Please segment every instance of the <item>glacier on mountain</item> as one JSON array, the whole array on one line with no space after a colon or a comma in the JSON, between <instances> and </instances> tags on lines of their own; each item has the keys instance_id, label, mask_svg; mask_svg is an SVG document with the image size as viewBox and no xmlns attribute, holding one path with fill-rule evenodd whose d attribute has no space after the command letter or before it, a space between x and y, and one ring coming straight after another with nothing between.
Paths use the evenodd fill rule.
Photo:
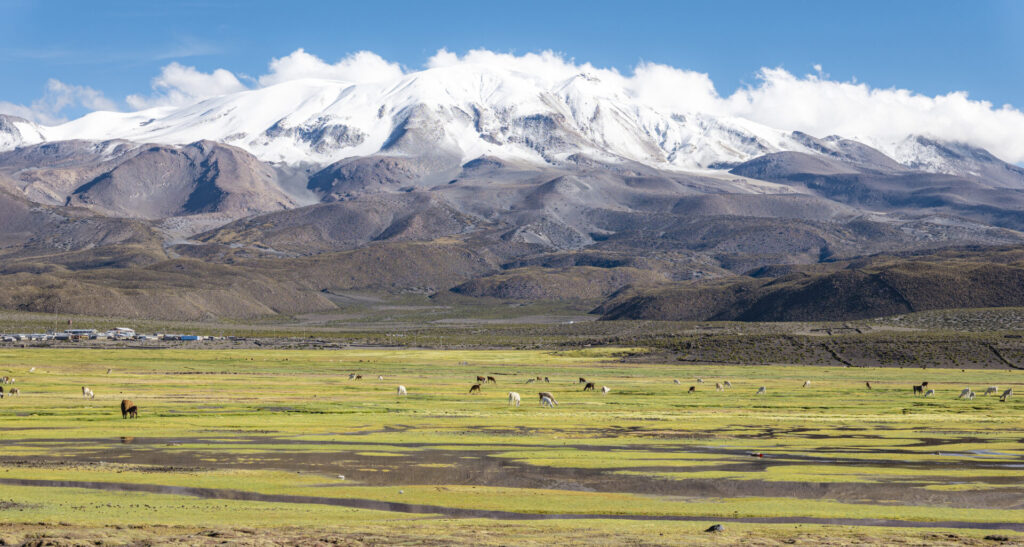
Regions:
<instances>
[{"instance_id":1,"label":"glacier on mountain","mask_svg":"<svg viewBox=\"0 0 1024 547\"><path fill-rule=\"evenodd\" d=\"M679 82L678 101L672 102L672 88L652 96L651 85L638 86L642 72L628 79L612 71L563 64L562 70L528 72L523 64L440 62L417 72L385 71L386 78L358 82L310 78L292 79L218 96L181 106L161 106L133 112L94 112L61 125L43 126L10 117L0 127L0 151L45 141L122 139L140 143L183 145L208 139L240 147L264 161L292 165L326 165L348 158L372 155L418 155L440 152L457 158L462 163L484 156L537 165L557 165L579 153L607 163L630 161L659 169L688 171L725 168L767 153L783 151L816 152L787 128L774 128L740 117L709 112L716 109L700 98L708 93L687 88L707 84L699 80ZM943 174L962 168L946 164L934 145L910 135L889 143L858 139L877 148L906 165ZM410 147L403 135L417 133L419 145ZM585 69L566 77L566 67Z\"/></svg>"}]
</instances>

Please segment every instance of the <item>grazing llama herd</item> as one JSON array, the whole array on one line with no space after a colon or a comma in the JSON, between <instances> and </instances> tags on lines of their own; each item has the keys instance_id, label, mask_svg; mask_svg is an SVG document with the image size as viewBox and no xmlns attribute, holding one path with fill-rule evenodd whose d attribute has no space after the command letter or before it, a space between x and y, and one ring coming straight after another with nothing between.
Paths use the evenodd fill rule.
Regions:
<instances>
[{"instance_id":1,"label":"grazing llama herd","mask_svg":"<svg viewBox=\"0 0 1024 547\"><path fill-rule=\"evenodd\" d=\"M472 384L469 390L469 394L482 394L485 384L498 384L494 376L476 376L476 383ZM552 408L558 404L551 392L538 392L539 402L542 407L548 407ZM924 389L928 387L928 381L921 384L913 386L913 394L931 397L935 395L935 389ZM519 407L522 400L520 393L513 391L508 391L507 407ZM582 391L596 391L596 384L580 376L576 383L584 385ZM715 383L715 389L720 392L732 387L732 383L728 379ZM975 397L975 393L969 388L964 388L957 399L967 399L972 401ZM999 398L1000 402L1005 402L1013 396L1013 389L1009 388L1003 392ZM541 381L550 383L549 378L538 376L527 379L524 383L529 384ZM996 395L999 391L997 386L989 386L982 395ZM767 395L767 386L761 386L755 391L755 396ZM398 390L398 396L408 395L405 386L399 385ZM687 394L697 393L697 386L689 386ZM605 395L612 390L606 386L602 386L600 391ZM805 380L802 384L803 389L811 386L811 380ZM696 384L704 384L703 378L696 378ZM673 379L674 385L681 385L680 379ZM870 382L865 382L867 389L872 389Z\"/></svg>"},{"instance_id":2,"label":"grazing llama herd","mask_svg":"<svg viewBox=\"0 0 1024 547\"><path fill-rule=\"evenodd\" d=\"M498 385L495 376L476 376L476 382L470 386L469 394L482 394L484 385L491 384ZM138 406L130 400L125 399L121 401L121 418L138 418ZM15 383L15 378L3 375L0 379L0 400L5 396L16 396L20 394L20 388L11 387L5 392L2 386ZM559 404L551 392L538 392L539 403L543 407L553 408ZM934 397L936 392L928 387L928 381L912 387L913 396ZM507 406L519 408L521 402L521 394L509 390ZM974 400L977 394L969 387L965 387L955 399L962 400ZM580 376L577 383L585 385L581 391L596 391L596 384ZM720 392L732 387L732 383L727 380L715 383L715 389ZM95 399L95 393L87 386L81 386L82 398ZM1013 396L1013 388L1007 388L999 397L999 401L1006 402ZM526 380L527 384L538 382L550 383L549 377L536 376ZM989 386L983 392L984 396L999 394L998 386ZM397 385L397 397L408 396L407 388L403 385ZM767 396L767 386L759 386L754 396ZM362 375L352 372L348 379L353 380L362 380ZM601 386L601 394L608 394L612 390L606 386ZM698 392L696 386L690 386L686 393L691 394ZM802 383L803 388L811 387L811 381L807 380ZM704 384L703 378L696 378L696 384ZM377 375L378 382L384 380L384 375ZM673 384L680 385L680 380L673 379ZM870 382L865 382L867 389L872 389ZM35 366L29 370L30 374L35 371Z\"/></svg>"}]
</instances>

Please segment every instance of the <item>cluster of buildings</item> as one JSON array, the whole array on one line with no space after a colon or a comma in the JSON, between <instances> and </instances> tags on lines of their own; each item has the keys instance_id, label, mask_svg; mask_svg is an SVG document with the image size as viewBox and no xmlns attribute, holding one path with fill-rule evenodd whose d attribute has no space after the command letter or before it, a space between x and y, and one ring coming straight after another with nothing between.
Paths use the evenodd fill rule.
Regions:
<instances>
[{"instance_id":1,"label":"cluster of buildings","mask_svg":"<svg viewBox=\"0 0 1024 547\"><path fill-rule=\"evenodd\" d=\"M6 342L25 341L47 341L51 340L64 341L99 340L178 341L198 341L223 339L219 337L177 334L138 334L134 329L123 327L118 327L105 332L101 332L95 329L68 329L61 332L55 332L24 334L0 334L0 341Z\"/></svg>"}]
</instances>

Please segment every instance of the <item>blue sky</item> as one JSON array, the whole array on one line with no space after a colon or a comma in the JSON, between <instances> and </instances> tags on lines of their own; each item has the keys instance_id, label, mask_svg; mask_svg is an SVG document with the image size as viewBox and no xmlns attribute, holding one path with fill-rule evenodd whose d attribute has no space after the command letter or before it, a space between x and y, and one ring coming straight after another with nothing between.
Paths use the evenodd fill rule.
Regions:
<instances>
[{"instance_id":1,"label":"blue sky","mask_svg":"<svg viewBox=\"0 0 1024 547\"><path fill-rule=\"evenodd\" d=\"M460 54L474 48L520 53L554 50L578 61L628 72L641 60L708 73L722 95L753 82L760 67L781 67L802 76L819 63L832 80L868 82L874 88L899 87L930 96L963 89L973 98L1024 107L1024 2L885 1L697 2L589 2L523 1L503 3L474 2L300 2L218 1L108 2L0 0L0 100L27 106L44 94L48 79L98 90L122 109L126 95L149 92L151 80L172 60L207 72L223 67L237 74L257 76L267 72L267 62L301 48L331 63L358 50L369 50L409 68L418 68L441 47ZM60 111L71 118L85 111L78 105Z\"/></svg>"}]
</instances>

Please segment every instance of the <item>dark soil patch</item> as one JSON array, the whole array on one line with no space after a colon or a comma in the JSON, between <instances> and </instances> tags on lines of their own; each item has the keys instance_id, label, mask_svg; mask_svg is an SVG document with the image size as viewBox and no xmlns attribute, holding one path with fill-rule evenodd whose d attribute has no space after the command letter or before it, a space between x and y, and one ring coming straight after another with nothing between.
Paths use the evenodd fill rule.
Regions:
<instances>
[{"instance_id":1,"label":"dark soil patch","mask_svg":"<svg viewBox=\"0 0 1024 547\"><path fill-rule=\"evenodd\" d=\"M122 444L121 439L96 439L37 443L60 455L60 459L41 457L0 458L4 465L50 466L103 465L103 461L148 471L165 472L218 468L235 469L276 469L334 477L342 473L347 478L343 485L473 485L501 487L612 492L704 498L769 497L840 500L855 503L892 503L970 508L1024 508L1024 485L1019 470L999 461L973 461L954 458L939 462L901 462L888 459L869 460L837 457L827 458L770 453L761 458L750 458L746 449L702 446L626 445L619 447L568 446L582 453L638 450L667 453L688 452L740 456L747 460L707 466L698 461L680 461L678 466L593 469L539 466L496 456L505 451L537 448L531 445L507 444L484 450L446 450L422 443L384 443L407 450L385 456L365 455L359 443L351 441L302 440L277 437L252 436L229 439L180 438L133 438L132 444ZM830 465L898 467L918 471L916 479L878 483L825 483L769 481L758 480L758 473L774 465L815 465L825 463ZM1006 485L1008 487L988 490L938 491L923 488L929 470L940 469L1006 469L1006 476L948 479ZM653 476L658 472L700 471L719 470L750 473L750 479L690 479L674 480ZM280 444L280 449L234 454L229 448L249 444ZM189 449L189 443L225 445L223 450ZM299 451L301 445L332 446L338 450ZM17 445L34 444L18 440ZM627 476L616 471L634 472Z\"/></svg>"},{"instance_id":2,"label":"dark soil patch","mask_svg":"<svg viewBox=\"0 0 1024 547\"><path fill-rule=\"evenodd\" d=\"M94 489L111 491L156 493L197 497L207 499L224 499L284 503L329 505L383 511L422 514L434 514L454 518L480 518L504 520L551 520L596 519L657 521L701 521L714 520L726 522L765 523L799 523L856 526L875 526L913 528L956 528L1024 531L1024 523L995 523L952 521L934 521L930 522L878 519L787 517L732 517L639 515L621 514L608 515L598 514L539 514L457 508L443 506L390 502L357 498L337 498L312 496L274 495L235 490L198 488L149 484L122 483L83 481L60 481L0 478L0 483L21 486Z\"/></svg>"}]
</instances>

